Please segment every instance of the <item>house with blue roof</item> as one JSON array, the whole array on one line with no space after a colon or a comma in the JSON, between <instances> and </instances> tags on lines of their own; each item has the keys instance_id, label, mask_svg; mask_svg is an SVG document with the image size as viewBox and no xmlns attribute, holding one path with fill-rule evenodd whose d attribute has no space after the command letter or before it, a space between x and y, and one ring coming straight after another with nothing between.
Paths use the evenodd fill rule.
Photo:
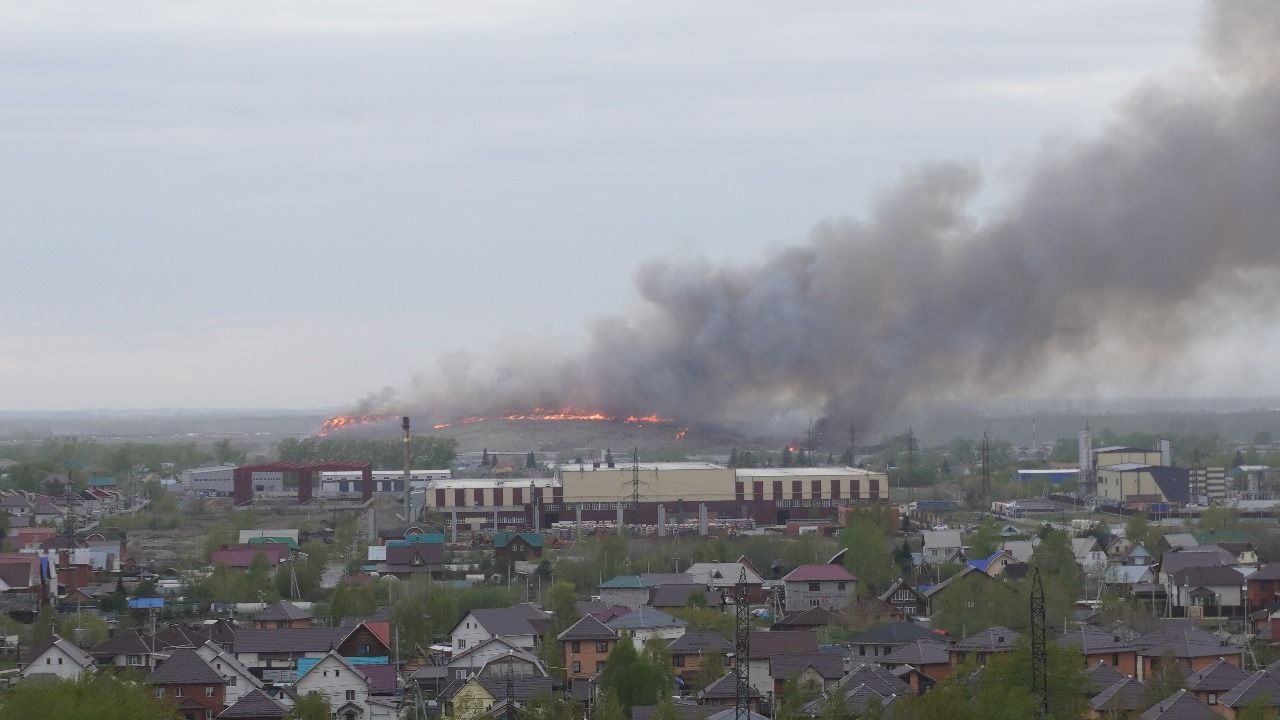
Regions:
<instances>
[{"instance_id":1,"label":"house with blue roof","mask_svg":"<svg viewBox=\"0 0 1280 720\"><path fill-rule=\"evenodd\" d=\"M984 558L968 560L966 564L976 570L984 573L991 577L999 577L1008 566L1019 563L1008 550L999 550Z\"/></svg>"}]
</instances>

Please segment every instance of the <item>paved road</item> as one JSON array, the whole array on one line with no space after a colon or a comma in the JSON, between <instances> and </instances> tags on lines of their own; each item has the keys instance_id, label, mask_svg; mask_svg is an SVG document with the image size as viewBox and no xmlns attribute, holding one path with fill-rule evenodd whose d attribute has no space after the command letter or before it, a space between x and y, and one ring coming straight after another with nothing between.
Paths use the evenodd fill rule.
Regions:
<instances>
[{"instance_id":1,"label":"paved road","mask_svg":"<svg viewBox=\"0 0 1280 720\"><path fill-rule=\"evenodd\" d=\"M320 588L334 588L338 583L345 573L345 564L341 563L329 563L326 567L321 579L320 584Z\"/></svg>"}]
</instances>

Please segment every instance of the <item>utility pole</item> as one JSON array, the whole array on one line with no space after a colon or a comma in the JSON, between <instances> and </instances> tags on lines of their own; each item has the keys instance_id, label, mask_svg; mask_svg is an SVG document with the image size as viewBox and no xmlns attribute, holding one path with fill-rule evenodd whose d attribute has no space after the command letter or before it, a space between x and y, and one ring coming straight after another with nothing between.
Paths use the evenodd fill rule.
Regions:
<instances>
[{"instance_id":1,"label":"utility pole","mask_svg":"<svg viewBox=\"0 0 1280 720\"><path fill-rule=\"evenodd\" d=\"M1044 592L1038 566L1034 572L1030 598L1031 632L1032 693L1038 699L1040 719L1048 717L1049 707L1047 676L1046 622Z\"/></svg>"}]
</instances>

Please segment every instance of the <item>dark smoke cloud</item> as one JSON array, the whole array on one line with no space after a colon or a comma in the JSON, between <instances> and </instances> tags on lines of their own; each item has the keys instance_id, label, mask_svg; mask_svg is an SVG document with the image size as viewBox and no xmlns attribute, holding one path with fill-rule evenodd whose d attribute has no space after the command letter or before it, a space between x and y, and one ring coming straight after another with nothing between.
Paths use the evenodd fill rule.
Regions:
<instances>
[{"instance_id":1,"label":"dark smoke cloud","mask_svg":"<svg viewBox=\"0 0 1280 720\"><path fill-rule=\"evenodd\" d=\"M871 423L923 398L955 392L1004 392L1036 379L1049 362L1088 354L1104 339L1120 332L1136 356L1177 353L1197 331L1186 321L1205 300L1244 286L1239 277L1280 267L1280 2L1258 1L1212 3L1205 14L1206 68L1175 83L1146 82L1123 103L1113 124L1093 138L1044 150L1004 209L979 222L969 210L983 180L972 166L941 163L913 169L877 200L867 217L823 223L804 245L787 248L751 267L668 261L649 262L635 278L645 308L636 316L599 321L582 351L560 360L510 360L481 377L461 358L412 390L403 403L440 419L534 407L583 406L616 413L655 412L689 422L763 416L798 406L819 407L832 418L856 417ZM1277 294L1263 285L1267 306Z\"/></svg>"}]
</instances>

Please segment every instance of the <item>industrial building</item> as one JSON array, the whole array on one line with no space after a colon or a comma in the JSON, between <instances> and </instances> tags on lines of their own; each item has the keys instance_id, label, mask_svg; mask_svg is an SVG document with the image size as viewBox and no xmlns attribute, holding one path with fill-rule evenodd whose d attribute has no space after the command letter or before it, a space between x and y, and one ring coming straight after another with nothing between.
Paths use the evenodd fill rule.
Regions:
<instances>
[{"instance_id":1,"label":"industrial building","mask_svg":"<svg viewBox=\"0 0 1280 720\"><path fill-rule=\"evenodd\" d=\"M361 494L361 471L327 471L319 473L319 485L316 495L330 495ZM404 470L374 470L373 474L374 494L398 494L403 492ZM423 490L433 482L452 479L452 471L448 469L441 470L411 470L410 475L410 482L412 490Z\"/></svg>"},{"instance_id":2,"label":"industrial building","mask_svg":"<svg viewBox=\"0 0 1280 720\"><path fill-rule=\"evenodd\" d=\"M658 525L660 516L666 522L692 522L703 508L713 518L749 518L760 524L783 524L792 519L826 517L835 518L841 506L889 502L887 477L884 473L845 467L734 469L706 462L626 463L585 463L560 466L554 478L522 479L452 479L432 482L425 493L426 510L459 517L460 524L481 527L498 527L531 525L543 528L560 521L616 522L621 511L624 523Z\"/></svg>"},{"instance_id":3,"label":"industrial building","mask_svg":"<svg viewBox=\"0 0 1280 720\"><path fill-rule=\"evenodd\" d=\"M188 469L182 473L182 479L197 495L212 496L231 496L234 490L234 476L237 466L231 465L222 465ZM252 473L253 491L261 493L280 493L284 491L284 473L277 471L264 471Z\"/></svg>"},{"instance_id":4,"label":"industrial building","mask_svg":"<svg viewBox=\"0 0 1280 720\"><path fill-rule=\"evenodd\" d=\"M1186 504L1192 501L1190 490L1190 471L1186 469L1132 462L1127 462L1101 467L1097 470L1097 493L1099 497L1116 504L1147 507L1163 504Z\"/></svg>"}]
</instances>

